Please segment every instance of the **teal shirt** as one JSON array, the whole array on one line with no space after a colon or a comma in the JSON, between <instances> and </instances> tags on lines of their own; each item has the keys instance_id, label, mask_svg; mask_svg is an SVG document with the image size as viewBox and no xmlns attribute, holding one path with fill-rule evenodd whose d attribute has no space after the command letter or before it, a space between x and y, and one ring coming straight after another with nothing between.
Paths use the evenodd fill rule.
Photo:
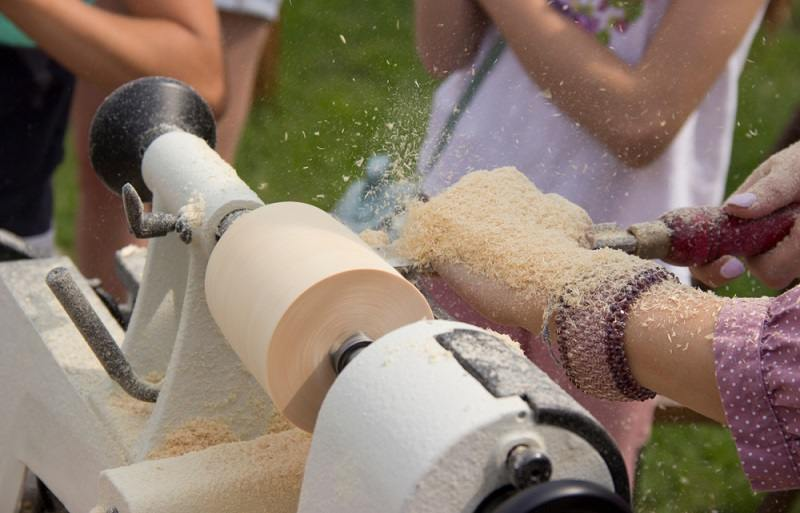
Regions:
<instances>
[{"instance_id":1,"label":"teal shirt","mask_svg":"<svg viewBox=\"0 0 800 513\"><path fill-rule=\"evenodd\" d=\"M0 45L27 47L35 47L36 43L32 40L23 32L19 29L7 18L0 13ZM85 3L94 3L95 0L84 0Z\"/></svg>"},{"instance_id":2,"label":"teal shirt","mask_svg":"<svg viewBox=\"0 0 800 513\"><path fill-rule=\"evenodd\" d=\"M4 16L0 15L0 44L9 46L34 47L35 43L12 23L9 19Z\"/></svg>"}]
</instances>

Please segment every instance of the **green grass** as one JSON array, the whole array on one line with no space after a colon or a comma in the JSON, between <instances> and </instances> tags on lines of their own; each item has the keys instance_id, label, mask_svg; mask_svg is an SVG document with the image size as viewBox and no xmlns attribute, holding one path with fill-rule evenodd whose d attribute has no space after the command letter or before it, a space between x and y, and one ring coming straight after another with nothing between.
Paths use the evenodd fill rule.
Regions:
<instances>
[{"instance_id":1,"label":"green grass","mask_svg":"<svg viewBox=\"0 0 800 513\"><path fill-rule=\"evenodd\" d=\"M267 201L298 199L329 209L345 187L361 174L363 160L375 152L389 152L406 168L412 169L422 136L434 83L426 77L414 54L410 1L373 0L368 4L355 0L328 0L324 2L286 1L278 95L255 104L237 160L237 168L244 179ZM753 511L760 499L752 494L739 468L730 437L724 429L710 426L659 425L654 430L653 438L644 452L638 490L637 507L638 511L747 513ZM766 156L800 98L800 34L785 30L779 37L757 36L741 85L741 96L729 185L730 191ZM72 221L76 206L74 158L71 152L56 176L56 202L58 243L69 252L73 244ZM745 277L721 292L729 295L752 296L769 292Z\"/></svg>"},{"instance_id":2,"label":"green grass","mask_svg":"<svg viewBox=\"0 0 800 513\"><path fill-rule=\"evenodd\" d=\"M637 498L636 511L641 513L736 512L753 512L761 499L752 493L739 466L732 440L720 427L709 425L657 425L649 443L642 455L641 463L643 471L637 485Z\"/></svg>"},{"instance_id":3,"label":"green grass","mask_svg":"<svg viewBox=\"0 0 800 513\"><path fill-rule=\"evenodd\" d=\"M264 188L262 195L266 201L293 199L311 202L323 208L331 207L338 196L352 180L361 174L364 159L375 152L389 151L408 166L413 166L414 152L423 134L433 84L424 73L414 56L409 3L381 1L379 8L364 11L362 1L339 1L324 10L304 1L287 5L284 16L284 43L278 96L270 101L256 106L237 161L239 171L250 182ZM297 37L292 37L293 29L301 29Z\"/></svg>"}]
</instances>

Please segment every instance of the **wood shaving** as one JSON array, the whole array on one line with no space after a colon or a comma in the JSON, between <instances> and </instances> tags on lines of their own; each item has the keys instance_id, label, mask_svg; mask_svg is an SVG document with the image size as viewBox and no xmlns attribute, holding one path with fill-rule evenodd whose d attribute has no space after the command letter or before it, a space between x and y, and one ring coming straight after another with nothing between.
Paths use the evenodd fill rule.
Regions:
<instances>
[{"instance_id":1,"label":"wood shaving","mask_svg":"<svg viewBox=\"0 0 800 513\"><path fill-rule=\"evenodd\" d=\"M358 235L366 244L375 249L384 248L390 244L389 236L386 232L379 230L365 229Z\"/></svg>"},{"instance_id":2,"label":"wood shaving","mask_svg":"<svg viewBox=\"0 0 800 513\"><path fill-rule=\"evenodd\" d=\"M148 454L147 459L159 459L172 457L202 450L215 445L240 441L225 422L215 419L194 419L168 434L162 444Z\"/></svg>"},{"instance_id":3,"label":"wood shaving","mask_svg":"<svg viewBox=\"0 0 800 513\"><path fill-rule=\"evenodd\" d=\"M544 299L549 304L560 299L568 304L579 304L588 292L606 282L623 282L652 264L614 249L590 250L587 234L593 222L585 211L556 194L544 194L524 175L511 166L489 171L478 171L468 174L458 182L426 203L419 202L411 205L397 249L401 255L423 266L450 264L463 264L477 274L495 279L530 298Z\"/></svg>"},{"instance_id":4,"label":"wood shaving","mask_svg":"<svg viewBox=\"0 0 800 513\"><path fill-rule=\"evenodd\" d=\"M294 428L283 432L265 435L249 441L220 444L201 451L187 453L182 456L142 462L132 467L125 475L136 482L142 489L142 495L137 498L135 511L188 513L198 511L211 511L218 513L296 513L298 505L305 464L312 439L308 434Z\"/></svg>"},{"instance_id":5,"label":"wood shaving","mask_svg":"<svg viewBox=\"0 0 800 513\"><path fill-rule=\"evenodd\" d=\"M482 328L497 338L512 350L517 353L524 356L525 355L520 343L512 339L509 335L504 333L500 333L488 328Z\"/></svg>"}]
</instances>

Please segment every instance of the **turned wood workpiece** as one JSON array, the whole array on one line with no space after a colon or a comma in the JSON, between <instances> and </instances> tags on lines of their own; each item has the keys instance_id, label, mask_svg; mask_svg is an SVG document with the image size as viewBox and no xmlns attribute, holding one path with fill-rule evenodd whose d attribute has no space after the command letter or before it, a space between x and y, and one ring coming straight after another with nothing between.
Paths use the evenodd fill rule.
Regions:
<instances>
[{"instance_id":1,"label":"turned wood workpiece","mask_svg":"<svg viewBox=\"0 0 800 513\"><path fill-rule=\"evenodd\" d=\"M390 331L419 320L432 318L432 313L422 294L353 233L324 211L303 203L283 202L266 206L244 215L227 230L212 253L207 269L205 285L209 309L220 328L246 367L266 389L278 409L294 424L307 431L312 430L322 401L335 376L329 354L349 337L360 332L375 340Z\"/></svg>"}]
</instances>

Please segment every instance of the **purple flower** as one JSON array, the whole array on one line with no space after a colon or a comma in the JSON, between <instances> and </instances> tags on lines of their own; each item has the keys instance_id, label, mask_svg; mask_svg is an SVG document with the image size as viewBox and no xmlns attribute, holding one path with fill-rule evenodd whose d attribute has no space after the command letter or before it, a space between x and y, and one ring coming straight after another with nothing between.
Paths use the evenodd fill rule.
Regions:
<instances>
[{"instance_id":1,"label":"purple flower","mask_svg":"<svg viewBox=\"0 0 800 513\"><path fill-rule=\"evenodd\" d=\"M592 33L596 33L599 27L599 20L596 18L585 14L579 13L575 13L574 18L575 22L579 25L584 29Z\"/></svg>"},{"instance_id":2,"label":"purple flower","mask_svg":"<svg viewBox=\"0 0 800 513\"><path fill-rule=\"evenodd\" d=\"M547 0L549 5L588 32L595 34L603 44L607 44L609 39L609 32L612 30L619 33L624 33L635 20L640 16L642 9L632 4L625 4L621 6L609 0ZM628 2L639 2L639 7L644 6L646 0L628 0ZM598 17L597 13L605 13Z\"/></svg>"}]
</instances>

